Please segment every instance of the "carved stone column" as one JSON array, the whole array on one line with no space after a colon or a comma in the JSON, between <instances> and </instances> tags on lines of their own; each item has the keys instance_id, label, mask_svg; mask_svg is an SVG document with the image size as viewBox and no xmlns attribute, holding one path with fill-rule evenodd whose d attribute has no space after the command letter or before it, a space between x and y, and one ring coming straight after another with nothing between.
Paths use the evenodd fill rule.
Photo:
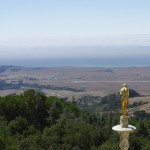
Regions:
<instances>
[{"instance_id":1,"label":"carved stone column","mask_svg":"<svg viewBox=\"0 0 150 150\"><path fill-rule=\"evenodd\" d=\"M134 132L136 129L137 128L131 125L128 125L128 120L127 116L126 118L121 116L120 119L120 125L117 125L112 128L112 130L113 130L119 133L120 137L120 149L123 150L128 150L129 146L129 134Z\"/></svg>"},{"instance_id":2,"label":"carved stone column","mask_svg":"<svg viewBox=\"0 0 150 150\"><path fill-rule=\"evenodd\" d=\"M129 132L122 132L118 133L120 134L120 146L121 150L128 150L129 146L129 141L128 143L129 136Z\"/></svg>"}]
</instances>

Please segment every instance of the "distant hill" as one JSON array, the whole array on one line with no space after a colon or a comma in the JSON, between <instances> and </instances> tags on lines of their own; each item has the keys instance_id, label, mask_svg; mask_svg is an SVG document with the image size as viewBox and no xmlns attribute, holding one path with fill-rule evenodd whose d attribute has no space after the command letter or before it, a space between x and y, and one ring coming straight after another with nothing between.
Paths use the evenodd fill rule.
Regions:
<instances>
[{"instance_id":1,"label":"distant hill","mask_svg":"<svg viewBox=\"0 0 150 150\"><path fill-rule=\"evenodd\" d=\"M39 89L47 95L50 95L62 97L67 97L71 100L71 97L80 98L85 95L98 96L104 96L110 93L116 93L120 90L122 83L126 82L130 86L128 87L137 91L143 95L150 95L149 89L150 85L150 67L116 67L112 68L98 67L50 67L52 68L44 67L27 68L25 67L13 66L9 66L0 66L0 79L1 83L5 83L3 87L1 84L1 89L6 91L0 91L0 95L4 95L11 94L9 91L12 89L16 90L16 93L20 93L20 91L28 88L32 88Z\"/></svg>"}]
</instances>

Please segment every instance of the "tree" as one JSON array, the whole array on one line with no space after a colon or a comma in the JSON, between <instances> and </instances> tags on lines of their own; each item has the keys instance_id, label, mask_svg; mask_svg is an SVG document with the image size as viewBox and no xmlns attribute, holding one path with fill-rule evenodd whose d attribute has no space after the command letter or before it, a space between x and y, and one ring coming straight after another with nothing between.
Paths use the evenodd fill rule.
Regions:
<instances>
[{"instance_id":1,"label":"tree","mask_svg":"<svg viewBox=\"0 0 150 150\"><path fill-rule=\"evenodd\" d=\"M8 129L12 135L23 134L26 130L27 132L28 127L28 123L26 119L21 117L22 116L18 117L15 117L17 118L9 122L8 127Z\"/></svg>"}]
</instances>

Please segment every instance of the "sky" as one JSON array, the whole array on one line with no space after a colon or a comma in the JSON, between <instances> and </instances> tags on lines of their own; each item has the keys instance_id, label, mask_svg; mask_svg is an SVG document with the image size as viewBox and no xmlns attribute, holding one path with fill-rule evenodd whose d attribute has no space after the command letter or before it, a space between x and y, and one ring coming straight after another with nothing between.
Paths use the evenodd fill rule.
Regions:
<instances>
[{"instance_id":1,"label":"sky","mask_svg":"<svg viewBox=\"0 0 150 150\"><path fill-rule=\"evenodd\" d=\"M93 57L91 58L106 57L118 57L123 56L128 57L137 55L137 57L142 56L150 56L150 49L149 51L150 43L150 8L149 10L150 0L0 0L0 59L15 59L30 58L45 59L52 58L86 58Z\"/></svg>"}]
</instances>

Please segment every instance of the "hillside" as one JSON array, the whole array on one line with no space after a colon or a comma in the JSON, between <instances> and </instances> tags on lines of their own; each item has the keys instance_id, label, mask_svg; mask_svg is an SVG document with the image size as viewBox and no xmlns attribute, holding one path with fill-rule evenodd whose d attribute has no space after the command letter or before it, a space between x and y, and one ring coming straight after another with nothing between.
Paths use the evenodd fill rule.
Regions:
<instances>
[{"instance_id":1,"label":"hillside","mask_svg":"<svg viewBox=\"0 0 150 150\"><path fill-rule=\"evenodd\" d=\"M98 68L90 67L92 68L80 67L70 67L42 68L29 68L10 66L0 66L0 80L3 80L7 83L17 84L19 82L31 84L48 85L50 85L54 87L63 87L75 89L82 90L83 94L87 92L91 94L94 94L101 95L103 91L105 93L111 93L118 92L122 83L127 82L128 83L130 88L134 89L139 92L145 94L149 94L150 78L149 73L150 75L150 67L146 67L114 68ZM58 92L59 94L59 89L55 88L57 89L53 89ZM47 95L51 93L51 91L47 91ZM61 89L65 91L67 90L65 89ZM68 88L67 91L69 91Z\"/></svg>"},{"instance_id":2,"label":"hillside","mask_svg":"<svg viewBox=\"0 0 150 150\"><path fill-rule=\"evenodd\" d=\"M137 108L131 108L130 111L132 112L137 109L144 110L147 112L149 112L150 101L149 100L150 90L149 92L150 82L150 67L138 67L112 68L108 68L90 67L92 68L84 67L66 67L44 68L29 68L14 66L0 66L0 95L3 96L11 94L13 95L22 93L23 91L28 89L33 88L42 93L44 93L48 96L55 96L59 97L68 98L68 100L72 100L72 96L77 100L83 97L91 96L96 97L103 97L109 94L119 92L122 83L126 82L129 86L130 89L134 89L144 96L136 98L131 98L130 103L144 101L148 104L144 104Z\"/></svg>"}]
</instances>

